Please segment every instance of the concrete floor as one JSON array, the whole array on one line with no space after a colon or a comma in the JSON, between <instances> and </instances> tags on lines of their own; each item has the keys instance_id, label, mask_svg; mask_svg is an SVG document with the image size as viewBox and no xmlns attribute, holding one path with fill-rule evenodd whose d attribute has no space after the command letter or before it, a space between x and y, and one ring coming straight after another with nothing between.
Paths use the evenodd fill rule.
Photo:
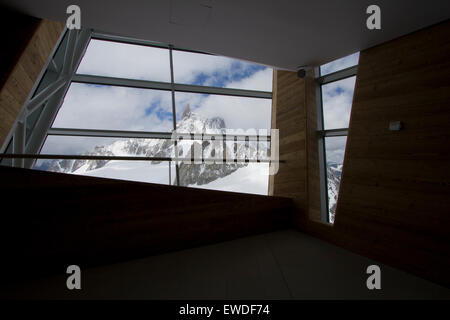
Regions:
<instances>
[{"instance_id":1,"label":"concrete floor","mask_svg":"<svg viewBox=\"0 0 450 320\"><path fill-rule=\"evenodd\" d=\"M69 291L66 287L66 275L33 281L25 285L3 288L0 294L3 298L50 299L450 299L450 290L401 271L389 267L293 230L285 230L221 243L112 265L82 270L82 289ZM376 263L381 269L381 290L368 290L366 286L366 267Z\"/></svg>"}]
</instances>

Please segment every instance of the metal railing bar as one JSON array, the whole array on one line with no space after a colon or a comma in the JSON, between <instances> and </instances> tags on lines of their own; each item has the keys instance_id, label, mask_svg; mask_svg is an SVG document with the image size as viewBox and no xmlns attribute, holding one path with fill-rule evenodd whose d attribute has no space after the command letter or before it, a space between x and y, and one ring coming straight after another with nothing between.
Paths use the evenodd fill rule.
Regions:
<instances>
[{"instance_id":1,"label":"metal railing bar","mask_svg":"<svg viewBox=\"0 0 450 320\"><path fill-rule=\"evenodd\" d=\"M147 132L133 131L111 130L83 129L69 128L51 128L47 131L49 135L69 136L106 137L125 138L159 139L175 139L178 137L179 140L196 140L209 141L215 139L224 139L224 134L220 133L216 134L196 133L182 133L160 132ZM245 141L248 137L251 141L258 140L258 136L261 143L262 141L270 142L272 137L263 135L241 135L225 134L225 141L234 141L234 137L237 137L237 141Z\"/></svg>"},{"instance_id":2,"label":"metal railing bar","mask_svg":"<svg viewBox=\"0 0 450 320\"><path fill-rule=\"evenodd\" d=\"M0 158L11 159L46 159L53 160L51 159L60 160L116 160L139 161L178 161L182 162L185 161L203 163L207 162L214 163L251 163L262 162L266 163L275 162L284 163L285 160L257 159L228 159L206 158L176 157L158 157L136 156L113 156L91 155L70 155L48 154L4 154L0 154Z\"/></svg>"}]
</instances>

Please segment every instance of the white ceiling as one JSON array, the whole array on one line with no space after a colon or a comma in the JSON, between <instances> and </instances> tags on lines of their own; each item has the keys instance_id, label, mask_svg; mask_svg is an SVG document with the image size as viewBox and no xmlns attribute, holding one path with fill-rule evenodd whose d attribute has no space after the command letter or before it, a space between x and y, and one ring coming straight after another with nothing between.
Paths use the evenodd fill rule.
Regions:
<instances>
[{"instance_id":1,"label":"white ceiling","mask_svg":"<svg viewBox=\"0 0 450 320\"><path fill-rule=\"evenodd\" d=\"M130 0L122 1L100 0L0 0L0 3L24 13L41 18L46 18L65 22L68 16L66 9L68 5L75 4L80 5L82 26L122 35L172 44L178 46L247 60L285 69L295 70L300 66L322 64L354 52L359 51L423 28L450 19L450 1L446 0L321 0L146 0ZM376 3L381 9L381 30L367 30L366 25L366 7Z\"/></svg>"}]
</instances>

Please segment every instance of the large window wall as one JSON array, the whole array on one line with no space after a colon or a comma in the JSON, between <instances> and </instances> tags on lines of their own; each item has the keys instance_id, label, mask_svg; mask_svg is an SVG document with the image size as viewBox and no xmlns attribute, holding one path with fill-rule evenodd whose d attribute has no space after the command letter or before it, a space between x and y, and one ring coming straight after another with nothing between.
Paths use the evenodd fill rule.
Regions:
<instances>
[{"instance_id":1,"label":"large window wall","mask_svg":"<svg viewBox=\"0 0 450 320\"><path fill-rule=\"evenodd\" d=\"M66 31L31 97L23 109L32 111L25 115L26 137L21 150L17 148L9 153L30 155L29 159L14 160L14 165L67 173L231 191L267 194L270 147L270 128L272 85L272 69L256 64L151 42L99 33L89 30L77 31ZM234 161L206 161L210 159L220 159L219 154ZM193 154L202 156L193 163ZM173 132L182 136L174 140ZM40 154L35 161L32 154Z\"/></svg>"}]
</instances>

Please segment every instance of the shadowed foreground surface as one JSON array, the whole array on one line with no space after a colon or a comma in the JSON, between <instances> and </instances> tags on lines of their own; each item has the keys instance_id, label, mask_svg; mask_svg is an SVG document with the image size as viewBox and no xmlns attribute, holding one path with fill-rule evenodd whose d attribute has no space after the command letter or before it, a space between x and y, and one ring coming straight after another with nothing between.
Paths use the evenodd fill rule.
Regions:
<instances>
[{"instance_id":1,"label":"shadowed foreground surface","mask_svg":"<svg viewBox=\"0 0 450 320\"><path fill-rule=\"evenodd\" d=\"M284 230L156 256L101 267L82 269L81 290L67 290L66 285L67 275L55 276L5 288L1 295L10 298L45 299L294 299L450 299L450 290L361 256L352 253L328 243L292 230ZM366 267L376 263L381 269L381 290L368 290L366 286Z\"/></svg>"}]
</instances>

